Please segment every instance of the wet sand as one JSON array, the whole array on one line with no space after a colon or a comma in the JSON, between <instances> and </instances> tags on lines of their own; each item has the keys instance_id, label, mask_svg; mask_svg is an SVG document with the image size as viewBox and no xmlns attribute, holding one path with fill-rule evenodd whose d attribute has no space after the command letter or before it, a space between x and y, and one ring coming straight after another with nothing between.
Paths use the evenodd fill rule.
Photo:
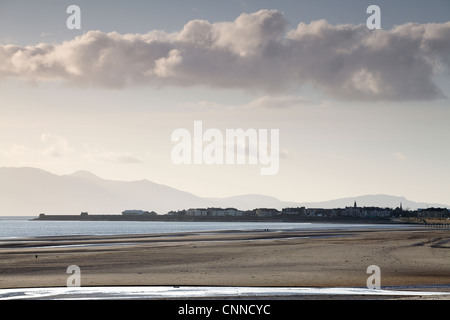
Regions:
<instances>
[{"instance_id":1,"label":"wet sand","mask_svg":"<svg viewBox=\"0 0 450 320\"><path fill-rule=\"evenodd\" d=\"M368 265L378 265L381 270L381 286L414 286L450 284L450 230L419 229L377 230L375 225L373 230L284 231L187 233L154 235L53 237L45 238L0 241L0 288L16 288L66 286L68 265L78 265L81 270L81 286L139 286L162 285L248 286L346 287L365 287L368 276L366 272ZM438 291L450 291L449 285L429 290Z\"/></svg>"}]
</instances>

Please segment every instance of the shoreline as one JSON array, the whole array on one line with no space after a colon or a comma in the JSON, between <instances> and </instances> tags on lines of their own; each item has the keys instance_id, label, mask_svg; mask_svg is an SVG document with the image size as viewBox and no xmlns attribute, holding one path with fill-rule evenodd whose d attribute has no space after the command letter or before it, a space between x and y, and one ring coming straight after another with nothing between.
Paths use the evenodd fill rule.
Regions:
<instances>
[{"instance_id":1,"label":"shoreline","mask_svg":"<svg viewBox=\"0 0 450 320\"><path fill-rule=\"evenodd\" d=\"M212 286L126 286L104 287L98 286L96 287L57 287L35 288L0 289L0 300L15 300L19 299L34 300L50 300L66 299L75 300L97 299L106 300L116 299L125 300L192 300L230 300L247 299L258 300L378 300L382 299L401 300L415 300L419 299L434 300L450 300L450 293L435 291L403 290L399 288L394 289L382 288L378 289L356 288L325 288L303 287L234 287Z\"/></svg>"},{"instance_id":2,"label":"shoreline","mask_svg":"<svg viewBox=\"0 0 450 320\"><path fill-rule=\"evenodd\" d=\"M169 215L129 215L107 214L96 214L92 215L42 215L31 220L41 221L147 221L178 222L294 222L304 223L307 222L321 222L340 223L397 224L407 224L407 222L400 221L396 219L386 218L366 218L344 217L338 217L294 216L276 216L268 217L246 216L234 217L236 216L191 216Z\"/></svg>"},{"instance_id":3,"label":"shoreline","mask_svg":"<svg viewBox=\"0 0 450 320\"><path fill-rule=\"evenodd\" d=\"M424 229L423 225L414 224L390 223L386 224L382 223L368 223L353 220L353 223L347 223L338 221L308 222L256 221L258 222L220 221L211 222L205 221L127 221L58 221L48 220L49 230L46 221L39 221L31 219L27 219L27 228L20 232L21 225L11 224L12 229L3 229L0 233L0 241L19 240L23 238L29 239L47 237L67 237L88 236L92 235L101 236L122 236L126 237L130 235L136 236L154 234L168 235L176 233L186 233L249 232L299 231L323 230L364 229L409 229L413 228ZM38 228L38 232L33 232L33 228ZM40 223L44 224L41 229ZM12 231L17 229L17 233Z\"/></svg>"},{"instance_id":4,"label":"shoreline","mask_svg":"<svg viewBox=\"0 0 450 320\"><path fill-rule=\"evenodd\" d=\"M406 217L365 217L343 216L291 216L287 215L271 216L194 216L172 215L129 215L107 214L79 215L48 215L43 214L30 220L37 221L117 221L144 222L148 221L152 222L275 222L298 223L328 223L369 224L401 224L422 225L432 227L450 228L450 220L446 219Z\"/></svg>"}]
</instances>

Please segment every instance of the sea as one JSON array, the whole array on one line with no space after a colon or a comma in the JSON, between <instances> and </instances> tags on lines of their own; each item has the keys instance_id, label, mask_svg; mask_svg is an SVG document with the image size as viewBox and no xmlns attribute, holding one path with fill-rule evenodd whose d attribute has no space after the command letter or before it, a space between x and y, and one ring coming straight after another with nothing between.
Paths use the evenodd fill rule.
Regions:
<instances>
[{"instance_id":1,"label":"sea","mask_svg":"<svg viewBox=\"0 0 450 320\"><path fill-rule=\"evenodd\" d=\"M284 222L180 222L148 221L61 221L33 220L37 217L16 217L0 216L0 239L31 238L52 236L113 235L129 235L190 232L223 231L259 231L257 230L284 231L321 230L331 229L336 230L369 229L412 228L415 226L404 224L359 224L337 223L300 223L296 222L292 223Z\"/></svg>"},{"instance_id":2,"label":"sea","mask_svg":"<svg viewBox=\"0 0 450 320\"><path fill-rule=\"evenodd\" d=\"M40 288L0 289L0 300L33 299L57 300L64 299L78 300L95 299L187 299L206 298L210 299L225 298L233 299L238 298L256 299L260 297L272 297L286 298L313 295L372 296L376 295L387 296L408 296L445 295L449 292L433 291L428 289L449 289L450 284L443 284L438 286L422 287L401 286L397 288L389 288L377 290L364 288L328 288L286 287L239 287L165 286L125 287L121 286L95 287L64 287ZM181 232L250 231L267 230L271 231L320 230L392 229L403 228L407 229L424 227L419 225L397 224L359 224L337 223L294 223L272 222L184 222L140 221L62 221L32 220L36 217L12 217L0 216L0 240L20 238L20 239L58 236L97 235L124 235L177 233ZM427 289L426 291L415 291L418 289Z\"/></svg>"}]
</instances>

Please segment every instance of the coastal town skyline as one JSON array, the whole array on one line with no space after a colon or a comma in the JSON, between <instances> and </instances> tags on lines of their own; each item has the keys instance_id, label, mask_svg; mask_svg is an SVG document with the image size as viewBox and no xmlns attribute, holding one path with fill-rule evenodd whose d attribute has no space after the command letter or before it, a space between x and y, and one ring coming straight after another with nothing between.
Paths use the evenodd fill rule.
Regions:
<instances>
[{"instance_id":1,"label":"coastal town skyline","mask_svg":"<svg viewBox=\"0 0 450 320\"><path fill-rule=\"evenodd\" d=\"M205 208L192 208L174 211L170 211L164 214L159 214L153 211L130 209L122 211L121 214L89 214L89 212L82 212L78 215L48 215L44 213L39 214L38 220L90 220L135 221L206 221L210 218L214 221L242 221L265 221L266 218L276 218L273 222L288 221L301 221L310 218L319 218L319 220L310 220L315 222L322 221L343 221L357 218L361 218L370 223L376 221L387 223L391 222L402 223L409 222L407 218L415 218L414 223L428 224L425 219L433 219L443 225L450 225L447 221L450 217L450 209L444 208L426 208L415 210L403 210L401 202L397 208L391 208L372 206L357 206L356 200L353 206L347 206L344 208L320 208L288 207L281 210L273 208L256 208L252 210L241 210L234 208L223 208L219 207ZM198 218L200 220L189 220Z\"/></svg>"},{"instance_id":2,"label":"coastal town skyline","mask_svg":"<svg viewBox=\"0 0 450 320\"><path fill-rule=\"evenodd\" d=\"M392 194L420 202L450 204L450 150L446 143L450 139L448 97L450 93L450 29L448 1L435 0L428 3L417 1L280 1L164 1L140 2L83 1L0 1L0 141L0 167L29 167L42 169L58 175L69 175L79 170L87 170L105 179L125 181L147 180L205 197L230 197L245 194L262 194L286 201L311 202L369 194ZM372 3L381 7L381 29L370 30L367 26L367 9ZM80 28L69 29L73 13L67 10L71 4L79 7ZM231 131L248 134L247 139L227 142L226 135ZM227 158L229 144L238 151ZM196 136L197 128L201 121L203 134ZM271 175L260 174L269 167ZM239 163L239 150L245 154Z\"/></svg>"}]
</instances>

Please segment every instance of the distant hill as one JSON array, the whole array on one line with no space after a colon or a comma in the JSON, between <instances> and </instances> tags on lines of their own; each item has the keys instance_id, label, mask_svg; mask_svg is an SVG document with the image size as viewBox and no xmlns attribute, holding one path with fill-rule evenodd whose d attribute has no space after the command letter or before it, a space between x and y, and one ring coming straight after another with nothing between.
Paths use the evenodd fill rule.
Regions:
<instances>
[{"instance_id":1,"label":"distant hill","mask_svg":"<svg viewBox=\"0 0 450 320\"><path fill-rule=\"evenodd\" d=\"M163 214L172 209L176 210L191 207L213 206L214 203L189 193L145 180L128 182L107 180L98 177L88 171L80 171L73 174L59 176L36 168L0 168L0 215L36 215L40 213L53 214L77 214L83 211L94 213L106 213L113 214L128 209L143 209Z\"/></svg>"},{"instance_id":2,"label":"distant hill","mask_svg":"<svg viewBox=\"0 0 450 320\"><path fill-rule=\"evenodd\" d=\"M282 201L274 197L262 195L252 194L245 194L247 195L242 195L223 198L208 198L219 206L224 208L229 207L236 208L242 210L251 210L257 208L276 208L280 210L287 207L297 207L302 205L296 202L290 202Z\"/></svg>"},{"instance_id":3,"label":"distant hill","mask_svg":"<svg viewBox=\"0 0 450 320\"><path fill-rule=\"evenodd\" d=\"M400 196L395 196L389 195L379 194L377 195L366 195L351 197L337 199L333 200L318 202L309 202L303 203L300 205L310 208L343 208L347 206L353 206L355 200L358 207L368 207L373 206L390 208L394 208L399 207L401 203L403 209L415 210L419 208L436 207L443 207L450 208L448 205L440 204L417 202L412 201Z\"/></svg>"},{"instance_id":4,"label":"distant hill","mask_svg":"<svg viewBox=\"0 0 450 320\"><path fill-rule=\"evenodd\" d=\"M365 195L318 202L289 202L281 201L273 197L258 195L246 195L224 198L214 198L210 199L222 204L222 206L230 207L234 207L245 210L259 207L274 208L280 209L288 207L324 208L344 208L348 206L353 206L355 201L359 207L370 207L372 206L386 208L394 208L399 207L401 203L403 209L415 210L419 208L436 207L443 207L450 208L448 205L440 204L416 202L406 199L405 197L379 194L381 195Z\"/></svg>"},{"instance_id":5,"label":"distant hill","mask_svg":"<svg viewBox=\"0 0 450 320\"><path fill-rule=\"evenodd\" d=\"M404 209L408 208L413 209L431 207L450 207L446 205L419 203L411 201L404 198L386 195L370 195L345 198L322 202L301 203L291 202L285 202L273 197L261 195L245 195L222 198L202 198L191 193L182 191L146 180L132 181L116 181L103 179L87 171L79 171L69 175L56 175L40 169L32 168L0 168L0 215L21 215L36 216L41 213L52 214L77 214L83 211L95 214L118 214L125 209L136 209L154 211L160 214L164 214L171 210L205 207L233 207L243 210L266 207L281 209L285 207L299 207L297 206L329 208L352 206L355 200L359 206L397 207L401 202Z\"/></svg>"}]
</instances>

